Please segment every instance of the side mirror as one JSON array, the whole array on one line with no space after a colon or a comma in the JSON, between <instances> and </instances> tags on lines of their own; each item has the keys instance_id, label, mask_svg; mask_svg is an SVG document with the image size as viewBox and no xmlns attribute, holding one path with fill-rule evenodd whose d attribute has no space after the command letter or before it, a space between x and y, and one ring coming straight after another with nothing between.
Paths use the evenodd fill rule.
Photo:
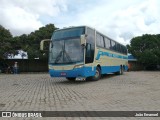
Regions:
<instances>
[{"instance_id":1,"label":"side mirror","mask_svg":"<svg viewBox=\"0 0 160 120\"><path fill-rule=\"evenodd\" d=\"M86 35L84 34L85 35L81 35L80 39L81 45L86 45Z\"/></svg>"},{"instance_id":2,"label":"side mirror","mask_svg":"<svg viewBox=\"0 0 160 120\"><path fill-rule=\"evenodd\" d=\"M44 43L47 42L51 42L51 39L45 39L41 41L40 44L40 50L44 51Z\"/></svg>"}]
</instances>

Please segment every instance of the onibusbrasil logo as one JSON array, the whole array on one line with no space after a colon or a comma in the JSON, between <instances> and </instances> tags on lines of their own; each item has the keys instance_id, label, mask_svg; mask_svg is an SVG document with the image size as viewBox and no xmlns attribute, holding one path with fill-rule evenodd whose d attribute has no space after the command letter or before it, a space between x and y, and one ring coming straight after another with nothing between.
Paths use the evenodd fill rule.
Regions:
<instances>
[{"instance_id":1,"label":"onibusbrasil logo","mask_svg":"<svg viewBox=\"0 0 160 120\"><path fill-rule=\"evenodd\" d=\"M42 114L39 112L2 112L2 117L42 117Z\"/></svg>"}]
</instances>

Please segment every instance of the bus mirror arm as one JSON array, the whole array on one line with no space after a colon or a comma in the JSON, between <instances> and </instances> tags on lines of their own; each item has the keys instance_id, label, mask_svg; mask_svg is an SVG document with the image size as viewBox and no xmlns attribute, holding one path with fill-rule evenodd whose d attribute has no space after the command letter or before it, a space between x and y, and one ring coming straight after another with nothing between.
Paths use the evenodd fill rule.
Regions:
<instances>
[{"instance_id":1,"label":"bus mirror arm","mask_svg":"<svg viewBox=\"0 0 160 120\"><path fill-rule=\"evenodd\" d=\"M43 51L44 51L44 42L51 42L51 39L45 39L41 41L40 44L40 50Z\"/></svg>"}]
</instances>

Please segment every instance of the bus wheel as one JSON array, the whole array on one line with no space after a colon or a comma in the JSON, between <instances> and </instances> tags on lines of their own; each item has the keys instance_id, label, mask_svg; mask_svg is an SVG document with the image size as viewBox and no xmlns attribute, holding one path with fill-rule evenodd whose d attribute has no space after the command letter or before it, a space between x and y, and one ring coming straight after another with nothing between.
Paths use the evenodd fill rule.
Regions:
<instances>
[{"instance_id":1,"label":"bus wheel","mask_svg":"<svg viewBox=\"0 0 160 120\"><path fill-rule=\"evenodd\" d=\"M123 75L124 71L124 68L122 66L120 70L120 75Z\"/></svg>"},{"instance_id":2,"label":"bus wheel","mask_svg":"<svg viewBox=\"0 0 160 120\"><path fill-rule=\"evenodd\" d=\"M93 76L92 80L96 81L100 79L101 77L101 71L99 67L96 68L96 73L94 77Z\"/></svg>"},{"instance_id":3,"label":"bus wheel","mask_svg":"<svg viewBox=\"0 0 160 120\"><path fill-rule=\"evenodd\" d=\"M120 67L120 69L117 73L116 71L116 75L123 75L124 70L123 67Z\"/></svg>"},{"instance_id":4,"label":"bus wheel","mask_svg":"<svg viewBox=\"0 0 160 120\"><path fill-rule=\"evenodd\" d=\"M74 77L66 77L67 80L71 81L75 81L76 78Z\"/></svg>"}]
</instances>

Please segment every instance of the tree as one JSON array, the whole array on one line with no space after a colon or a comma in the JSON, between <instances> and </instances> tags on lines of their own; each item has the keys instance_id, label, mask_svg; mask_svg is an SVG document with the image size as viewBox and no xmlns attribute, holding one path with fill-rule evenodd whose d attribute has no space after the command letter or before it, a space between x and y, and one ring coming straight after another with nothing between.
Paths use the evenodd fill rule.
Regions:
<instances>
[{"instance_id":1,"label":"tree","mask_svg":"<svg viewBox=\"0 0 160 120\"><path fill-rule=\"evenodd\" d=\"M147 34L140 36L136 37L131 40L131 44L129 45L127 45L127 47L130 53L137 58L139 62L144 64L145 66L154 65L152 64L156 65L160 64L160 34L156 35L152 35Z\"/></svg>"},{"instance_id":2,"label":"tree","mask_svg":"<svg viewBox=\"0 0 160 120\"><path fill-rule=\"evenodd\" d=\"M28 35L24 34L19 36L12 37L12 36L9 30L6 29L0 25L0 58L6 58L10 55L12 56L18 54L18 50L22 50L26 52L27 52L28 56L29 59L40 58L48 58L48 53L42 53L40 50L40 41L44 39L50 39L54 31L54 30L58 29L53 25L55 24L49 24L43 27L39 28L40 29L33 32L32 32Z\"/></svg>"},{"instance_id":3,"label":"tree","mask_svg":"<svg viewBox=\"0 0 160 120\"><path fill-rule=\"evenodd\" d=\"M15 54L16 51L13 49L13 45L12 44L14 43L12 35L9 30L5 29L4 27L0 25L0 58L7 58L9 55L14 54Z\"/></svg>"},{"instance_id":4,"label":"tree","mask_svg":"<svg viewBox=\"0 0 160 120\"><path fill-rule=\"evenodd\" d=\"M25 46L21 47L28 53L29 60L31 57L31 59L36 58L45 58L47 57L48 59L48 53L42 53L40 50L40 41L44 39L51 39L51 37L54 31L54 30L58 29L53 25L55 24L49 24L44 27L39 28L39 30L36 30L36 31L29 34L27 39L25 39ZM24 36L23 37L24 39Z\"/></svg>"}]
</instances>

